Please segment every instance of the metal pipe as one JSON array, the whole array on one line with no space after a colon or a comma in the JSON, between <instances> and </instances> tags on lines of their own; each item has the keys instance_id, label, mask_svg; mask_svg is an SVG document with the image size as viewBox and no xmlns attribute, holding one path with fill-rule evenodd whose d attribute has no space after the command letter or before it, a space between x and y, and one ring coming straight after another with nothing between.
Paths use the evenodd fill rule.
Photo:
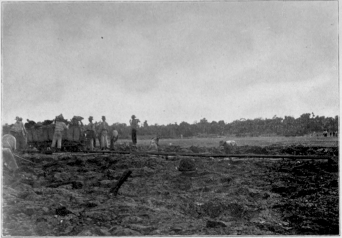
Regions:
<instances>
[{"instance_id":1,"label":"metal pipe","mask_svg":"<svg viewBox=\"0 0 342 238\"><path fill-rule=\"evenodd\" d=\"M277 158L298 159L330 159L335 156L308 155L276 155L254 154L209 154L189 153L185 153L163 152L150 152L118 151L90 151L85 153L108 154L124 154L145 155L152 155L173 156L180 156L201 157L214 157L222 158L227 157L248 158Z\"/></svg>"},{"instance_id":2,"label":"metal pipe","mask_svg":"<svg viewBox=\"0 0 342 238\"><path fill-rule=\"evenodd\" d=\"M102 150L104 151L71 152L67 152L73 154L77 154L82 153L82 155L93 154L123 154L146 155L150 155L173 156L180 156L201 157L205 157L222 158L226 157L247 158L266 158L299 159L326 159L328 160L332 158L338 156L334 156L312 155L277 155L255 154L210 154L190 153L186 153L164 152L153 152L147 151L143 152L135 151L116 151ZM31 151L31 153L40 153L38 152L33 152Z\"/></svg>"}]
</instances>

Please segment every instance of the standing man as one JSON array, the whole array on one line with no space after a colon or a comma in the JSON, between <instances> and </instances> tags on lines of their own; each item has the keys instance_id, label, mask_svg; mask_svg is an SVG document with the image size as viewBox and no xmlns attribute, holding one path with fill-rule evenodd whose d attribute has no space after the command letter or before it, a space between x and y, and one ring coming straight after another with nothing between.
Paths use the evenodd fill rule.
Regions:
<instances>
[{"instance_id":1,"label":"standing man","mask_svg":"<svg viewBox=\"0 0 342 238\"><path fill-rule=\"evenodd\" d=\"M136 119L135 115L132 115L130 122L130 123L132 130L132 139L133 145L136 145L137 143L137 131L139 120L140 119Z\"/></svg>"},{"instance_id":2,"label":"standing man","mask_svg":"<svg viewBox=\"0 0 342 238\"><path fill-rule=\"evenodd\" d=\"M93 117L91 116L88 118L89 122L89 123L86 128L87 147L92 151L94 150L94 143L96 143L96 135L95 124L91 121L93 121Z\"/></svg>"},{"instance_id":3,"label":"standing man","mask_svg":"<svg viewBox=\"0 0 342 238\"><path fill-rule=\"evenodd\" d=\"M108 127L109 127L107 122L106 121L106 117L104 116L102 116L102 121L99 127L99 129L98 131L100 135L100 139L101 149L103 149L101 150L108 149L107 134L108 136Z\"/></svg>"},{"instance_id":4,"label":"standing man","mask_svg":"<svg viewBox=\"0 0 342 238\"><path fill-rule=\"evenodd\" d=\"M58 116L57 116L55 120L55 126L53 138L51 146L51 148L54 148L57 141L57 151L61 151L62 139L62 137L64 129L68 129L68 126L63 122L64 118L62 114Z\"/></svg>"},{"instance_id":5,"label":"standing man","mask_svg":"<svg viewBox=\"0 0 342 238\"><path fill-rule=\"evenodd\" d=\"M18 150L22 150L26 148L26 138L27 132L22 122L22 118L18 117L16 117L16 122L12 127L10 131L10 132L16 139L16 147Z\"/></svg>"}]
</instances>

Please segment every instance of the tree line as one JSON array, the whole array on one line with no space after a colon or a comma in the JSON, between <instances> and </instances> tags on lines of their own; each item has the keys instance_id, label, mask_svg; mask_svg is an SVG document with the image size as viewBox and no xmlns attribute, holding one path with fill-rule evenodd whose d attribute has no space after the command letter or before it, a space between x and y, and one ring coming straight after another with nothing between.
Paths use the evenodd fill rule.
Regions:
<instances>
[{"instance_id":1,"label":"tree line","mask_svg":"<svg viewBox=\"0 0 342 238\"><path fill-rule=\"evenodd\" d=\"M153 136L157 135L161 138L169 138L201 136L205 137L212 136L235 136L239 137L250 136L301 136L316 133L322 133L323 131L334 132L338 131L338 116L333 117L317 116L312 113L305 113L297 118L290 116L285 116L284 118L275 116L269 119L267 118L246 119L242 118L229 123L224 122L224 120L209 122L205 117L198 122L196 121L192 124L185 122L163 125L154 124L150 126L146 120L138 126L138 135L143 136ZM122 138L130 138L130 126L124 123L116 123L112 125L119 133Z\"/></svg>"},{"instance_id":2,"label":"tree line","mask_svg":"<svg viewBox=\"0 0 342 238\"><path fill-rule=\"evenodd\" d=\"M314 113L305 113L297 118L290 116L280 117L266 118L246 119L242 118L229 123L224 122L224 120L209 122L205 117L198 122L196 121L191 124L186 122L163 125L154 124L150 126L146 120L138 125L138 136L152 137L157 135L161 138L198 137L225 136L232 136L241 137L250 136L254 137L259 136L301 136L316 133L322 133L323 131L334 132L338 131L338 116L333 117L329 117L314 115ZM131 127L125 123L115 123L110 126L111 129L115 129L119 132L120 138L130 138L131 134ZM10 125L7 124L3 126L3 134L10 130L9 129Z\"/></svg>"}]
</instances>

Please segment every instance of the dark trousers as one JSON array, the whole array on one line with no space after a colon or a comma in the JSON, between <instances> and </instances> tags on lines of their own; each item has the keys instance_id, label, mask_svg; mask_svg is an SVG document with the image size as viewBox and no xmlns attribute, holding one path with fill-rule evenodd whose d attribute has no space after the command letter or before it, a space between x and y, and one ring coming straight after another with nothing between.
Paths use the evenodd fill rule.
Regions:
<instances>
[{"instance_id":1,"label":"dark trousers","mask_svg":"<svg viewBox=\"0 0 342 238\"><path fill-rule=\"evenodd\" d=\"M134 145L137 144L137 130L136 129L132 129L132 141Z\"/></svg>"}]
</instances>

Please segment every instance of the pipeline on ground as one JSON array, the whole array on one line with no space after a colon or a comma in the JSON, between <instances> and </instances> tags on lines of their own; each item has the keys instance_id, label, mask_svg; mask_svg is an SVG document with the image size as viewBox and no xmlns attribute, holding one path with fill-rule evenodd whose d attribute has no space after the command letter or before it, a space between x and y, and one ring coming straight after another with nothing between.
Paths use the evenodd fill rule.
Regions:
<instances>
[{"instance_id":1,"label":"pipeline on ground","mask_svg":"<svg viewBox=\"0 0 342 238\"><path fill-rule=\"evenodd\" d=\"M78 155L105 154L125 154L142 155L142 156L146 155L171 156L194 157L201 157L224 158L232 158L230 157L239 158L248 158L255 159L253 158L268 159L272 159L276 158L283 159L309 159L313 160L317 159L322 160L327 160L336 159L336 156L318 155L280 155L258 154L216 154L186 153L164 152L159 152L147 151L143 152L135 151L119 151L104 150L100 151L94 151L72 152L67 152L65 153ZM63 152L58 153L52 153L55 154L63 154ZM33 152L25 151L28 153L32 153ZM39 152L34 152L37 153Z\"/></svg>"}]
</instances>

